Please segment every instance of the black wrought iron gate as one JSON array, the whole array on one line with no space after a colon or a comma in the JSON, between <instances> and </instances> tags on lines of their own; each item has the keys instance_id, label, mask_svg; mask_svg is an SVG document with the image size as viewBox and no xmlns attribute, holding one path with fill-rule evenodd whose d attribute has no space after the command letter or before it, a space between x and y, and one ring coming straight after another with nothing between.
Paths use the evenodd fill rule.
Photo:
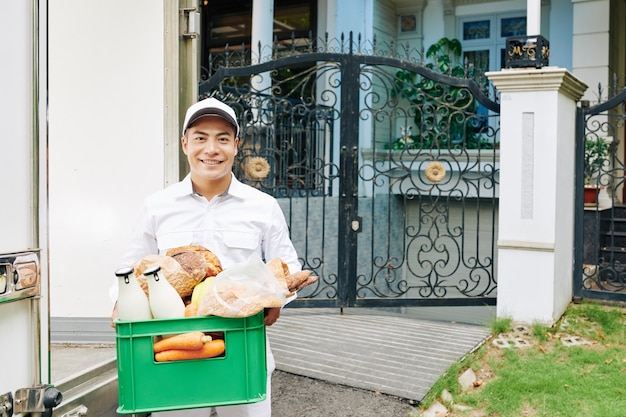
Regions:
<instances>
[{"instance_id":1,"label":"black wrought iron gate","mask_svg":"<svg viewBox=\"0 0 626 417\"><path fill-rule=\"evenodd\" d=\"M575 232L574 297L578 299L584 298L626 302L626 195L625 191L626 169L622 145L626 128L626 88L607 101L591 107L588 102L583 101L577 110L576 133L577 159L576 164L577 174ZM591 192L592 198L587 201L584 193Z\"/></svg>"},{"instance_id":2,"label":"black wrought iron gate","mask_svg":"<svg viewBox=\"0 0 626 417\"><path fill-rule=\"evenodd\" d=\"M437 73L405 54L400 57L374 50L366 52L350 38L332 49L327 42L317 49L282 51L282 56L256 65L246 65L246 52L226 52L222 57L212 57L199 93L203 96L216 96L230 103L237 111L243 126L236 175L243 181L276 197L280 202L304 268L312 269L321 279L301 292L291 307L385 307L443 305L477 305L496 304L496 238L499 165L499 105L484 94L476 81Z\"/></svg>"}]
</instances>

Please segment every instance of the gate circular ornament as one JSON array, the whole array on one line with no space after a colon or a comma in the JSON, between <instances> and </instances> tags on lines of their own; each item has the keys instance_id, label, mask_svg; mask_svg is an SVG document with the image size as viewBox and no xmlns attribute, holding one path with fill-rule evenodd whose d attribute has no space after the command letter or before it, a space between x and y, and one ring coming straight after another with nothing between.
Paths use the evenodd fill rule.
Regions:
<instances>
[{"instance_id":1,"label":"gate circular ornament","mask_svg":"<svg viewBox=\"0 0 626 417\"><path fill-rule=\"evenodd\" d=\"M444 179L446 175L446 171L444 167L440 162L436 161L431 161L427 166L425 170L425 174L428 180L434 183L440 182Z\"/></svg>"},{"instance_id":2,"label":"gate circular ornament","mask_svg":"<svg viewBox=\"0 0 626 417\"><path fill-rule=\"evenodd\" d=\"M252 157L248 159L245 168L245 170L249 177L253 179L263 179L267 177L270 172L270 168L269 164L265 158L261 157Z\"/></svg>"}]
</instances>

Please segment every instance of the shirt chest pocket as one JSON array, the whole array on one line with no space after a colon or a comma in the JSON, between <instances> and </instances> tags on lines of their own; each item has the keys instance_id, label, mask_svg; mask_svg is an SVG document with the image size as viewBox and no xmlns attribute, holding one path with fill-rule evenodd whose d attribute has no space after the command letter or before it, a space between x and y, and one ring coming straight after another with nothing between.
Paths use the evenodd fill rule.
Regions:
<instances>
[{"instance_id":1,"label":"shirt chest pocket","mask_svg":"<svg viewBox=\"0 0 626 417\"><path fill-rule=\"evenodd\" d=\"M177 232L162 233L157 236L157 240L160 253L164 254L168 250L172 248L189 245L193 244L193 232L187 231L181 231Z\"/></svg>"},{"instance_id":2,"label":"shirt chest pocket","mask_svg":"<svg viewBox=\"0 0 626 417\"><path fill-rule=\"evenodd\" d=\"M224 245L230 249L254 250L258 248L260 244L260 238L258 234L252 233L232 231L225 231L223 234L223 241Z\"/></svg>"}]
</instances>

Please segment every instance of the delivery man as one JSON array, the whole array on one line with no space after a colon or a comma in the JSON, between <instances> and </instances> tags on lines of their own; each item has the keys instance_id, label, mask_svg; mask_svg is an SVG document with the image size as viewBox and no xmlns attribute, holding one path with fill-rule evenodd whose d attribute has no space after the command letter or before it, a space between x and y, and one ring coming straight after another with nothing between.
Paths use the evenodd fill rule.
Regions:
<instances>
[{"instance_id":1,"label":"delivery man","mask_svg":"<svg viewBox=\"0 0 626 417\"><path fill-rule=\"evenodd\" d=\"M257 254L263 259L281 258L288 266L291 274L301 269L282 210L274 197L240 182L231 171L238 151L240 129L235 112L231 107L214 98L207 98L189 107L183 123L181 145L189 163L190 172L183 180L149 196L145 201L122 261L122 265L132 265L145 256L152 254L164 254L168 249L188 245L201 245L216 254L225 270L229 265L244 262L253 254ZM274 359L268 343L267 350L267 398L263 401L251 404L216 407L218 417L271 417L271 374L275 367ZM153 413L153 416L209 417L212 409L192 409L187 410ZM281 307L266 309L265 325L272 325L279 318ZM117 299L117 292L114 287L111 292L113 300ZM112 318L116 319L117 313L114 307Z\"/></svg>"}]
</instances>

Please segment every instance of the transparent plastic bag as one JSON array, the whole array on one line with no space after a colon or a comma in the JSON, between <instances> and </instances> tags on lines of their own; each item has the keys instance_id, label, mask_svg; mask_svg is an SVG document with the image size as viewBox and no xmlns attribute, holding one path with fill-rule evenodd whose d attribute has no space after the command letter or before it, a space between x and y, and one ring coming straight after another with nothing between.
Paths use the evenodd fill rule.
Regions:
<instances>
[{"instance_id":1,"label":"transparent plastic bag","mask_svg":"<svg viewBox=\"0 0 626 417\"><path fill-rule=\"evenodd\" d=\"M247 317L255 314L266 308L283 306L289 291L285 282L277 279L269 268L258 255L253 255L245 262L232 265L218 274L211 283L199 304L198 315L211 315L225 317Z\"/></svg>"}]
</instances>

